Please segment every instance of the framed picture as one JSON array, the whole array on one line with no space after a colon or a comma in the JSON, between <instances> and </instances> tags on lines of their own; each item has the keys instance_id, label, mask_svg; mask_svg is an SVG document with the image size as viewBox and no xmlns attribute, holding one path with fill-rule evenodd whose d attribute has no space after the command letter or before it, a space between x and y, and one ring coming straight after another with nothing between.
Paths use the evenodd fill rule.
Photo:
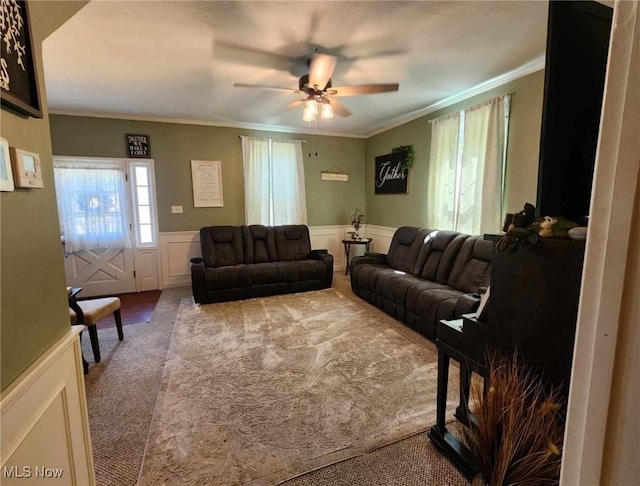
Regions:
<instances>
[{"instance_id":1,"label":"framed picture","mask_svg":"<svg viewBox=\"0 0 640 486\"><path fill-rule=\"evenodd\" d=\"M223 194L221 165L221 161L207 161L191 160L192 181L194 201L194 207L223 207Z\"/></svg>"},{"instance_id":2,"label":"framed picture","mask_svg":"<svg viewBox=\"0 0 640 486\"><path fill-rule=\"evenodd\" d=\"M2 104L22 114L41 119L42 115L35 61L32 48L33 44L28 12L27 2L23 0L2 0L2 17L0 42L1 46L0 96Z\"/></svg>"},{"instance_id":3,"label":"framed picture","mask_svg":"<svg viewBox=\"0 0 640 486\"><path fill-rule=\"evenodd\" d=\"M0 138L0 191L14 191L14 186L8 141L4 138Z\"/></svg>"},{"instance_id":4,"label":"framed picture","mask_svg":"<svg viewBox=\"0 0 640 486\"><path fill-rule=\"evenodd\" d=\"M133 158L150 158L150 150L149 137L148 135L134 134L126 134L127 150L127 156Z\"/></svg>"},{"instance_id":5,"label":"framed picture","mask_svg":"<svg viewBox=\"0 0 640 486\"><path fill-rule=\"evenodd\" d=\"M401 168L404 161L404 155L400 153L392 153L386 155L375 157L375 194L404 194L408 193L408 170Z\"/></svg>"}]
</instances>

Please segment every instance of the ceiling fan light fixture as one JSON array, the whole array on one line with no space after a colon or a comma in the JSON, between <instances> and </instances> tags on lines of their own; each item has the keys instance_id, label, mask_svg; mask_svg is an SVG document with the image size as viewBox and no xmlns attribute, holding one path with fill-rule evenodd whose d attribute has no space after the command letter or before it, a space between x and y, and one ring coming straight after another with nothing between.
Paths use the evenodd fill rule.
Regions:
<instances>
[{"instance_id":1,"label":"ceiling fan light fixture","mask_svg":"<svg viewBox=\"0 0 640 486\"><path fill-rule=\"evenodd\" d=\"M314 113L309 109L306 106L303 111L303 121L308 122L310 122L315 121L316 117L315 113Z\"/></svg>"},{"instance_id":2,"label":"ceiling fan light fixture","mask_svg":"<svg viewBox=\"0 0 640 486\"><path fill-rule=\"evenodd\" d=\"M331 119L333 116L333 109L329 101L325 100L321 107L321 118L324 119Z\"/></svg>"},{"instance_id":3,"label":"ceiling fan light fixture","mask_svg":"<svg viewBox=\"0 0 640 486\"><path fill-rule=\"evenodd\" d=\"M307 111L315 117L318 113L318 105L316 100L312 98L308 99L307 100L305 106L305 111Z\"/></svg>"}]
</instances>

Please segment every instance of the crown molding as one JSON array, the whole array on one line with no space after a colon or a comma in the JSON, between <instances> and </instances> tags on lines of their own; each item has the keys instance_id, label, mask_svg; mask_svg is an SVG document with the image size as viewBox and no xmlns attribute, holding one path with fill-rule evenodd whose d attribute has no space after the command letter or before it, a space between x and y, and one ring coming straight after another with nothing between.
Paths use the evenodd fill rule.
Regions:
<instances>
[{"instance_id":1,"label":"crown molding","mask_svg":"<svg viewBox=\"0 0 640 486\"><path fill-rule=\"evenodd\" d=\"M328 136L348 138L366 139L394 128L487 91L541 70L545 68L545 57L544 55L509 72L496 77L455 95L444 99L421 109L396 117L382 127L366 134L359 134L312 130L273 125L241 122L224 122L178 118L111 113L87 112L71 110L49 109L49 115L59 115L89 117L138 121L181 124L245 129L283 133L294 133L321 136Z\"/></svg>"},{"instance_id":2,"label":"crown molding","mask_svg":"<svg viewBox=\"0 0 640 486\"><path fill-rule=\"evenodd\" d=\"M321 136L329 136L351 138L366 139L368 135L358 134L352 134L341 132L333 132L301 129L276 125L271 125L241 122L224 122L188 119L180 118L125 114L97 112L89 112L73 110L53 109L49 108L49 115L55 115L100 118L165 123L171 123L187 125L212 126L214 127L244 129L283 133L294 133Z\"/></svg>"},{"instance_id":3,"label":"crown molding","mask_svg":"<svg viewBox=\"0 0 640 486\"><path fill-rule=\"evenodd\" d=\"M366 139L374 136L447 107L483 93L487 91L541 70L545 68L545 54L523 65L516 69L479 84L462 92L437 102L426 107L400 116L395 118L383 127L367 134Z\"/></svg>"}]
</instances>

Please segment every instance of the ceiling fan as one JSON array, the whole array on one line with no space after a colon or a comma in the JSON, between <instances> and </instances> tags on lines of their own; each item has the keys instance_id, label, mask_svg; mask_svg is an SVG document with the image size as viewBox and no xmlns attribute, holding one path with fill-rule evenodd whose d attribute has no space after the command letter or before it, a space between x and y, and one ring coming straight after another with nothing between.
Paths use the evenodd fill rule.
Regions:
<instances>
[{"instance_id":1,"label":"ceiling fan","mask_svg":"<svg viewBox=\"0 0 640 486\"><path fill-rule=\"evenodd\" d=\"M322 118L331 118L334 112L342 117L349 117L351 113L348 108L333 97L352 96L397 91L399 87L399 83L383 84L370 84L333 87L331 78L337 63L337 57L326 54L315 53L309 62L309 73L299 78L298 89L294 89L264 85L257 85L241 83L235 83L233 87L256 88L267 89L305 95L303 99L296 100L285 107L285 109L290 109L304 104L303 121L314 121L318 115Z\"/></svg>"}]
</instances>

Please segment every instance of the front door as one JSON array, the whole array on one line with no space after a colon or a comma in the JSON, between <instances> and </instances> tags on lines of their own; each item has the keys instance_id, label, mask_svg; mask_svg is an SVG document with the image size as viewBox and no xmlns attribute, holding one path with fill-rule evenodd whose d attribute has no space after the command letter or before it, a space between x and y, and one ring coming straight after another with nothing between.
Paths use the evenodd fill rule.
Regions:
<instances>
[{"instance_id":1,"label":"front door","mask_svg":"<svg viewBox=\"0 0 640 486\"><path fill-rule=\"evenodd\" d=\"M65 266L66 282L69 287L83 287L82 297L109 295L136 292L136 279L134 261L134 252L136 247L135 218L133 213L132 192L128 182L129 164L124 160L54 158L54 169L62 235L65 246Z\"/></svg>"},{"instance_id":2,"label":"front door","mask_svg":"<svg viewBox=\"0 0 640 486\"><path fill-rule=\"evenodd\" d=\"M79 297L88 297L136 292L136 287L133 252L133 248L107 248L105 249L81 250L74 253L65 254L65 270L67 285L73 287L82 287L83 291Z\"/></svg>"}]
</instances>

